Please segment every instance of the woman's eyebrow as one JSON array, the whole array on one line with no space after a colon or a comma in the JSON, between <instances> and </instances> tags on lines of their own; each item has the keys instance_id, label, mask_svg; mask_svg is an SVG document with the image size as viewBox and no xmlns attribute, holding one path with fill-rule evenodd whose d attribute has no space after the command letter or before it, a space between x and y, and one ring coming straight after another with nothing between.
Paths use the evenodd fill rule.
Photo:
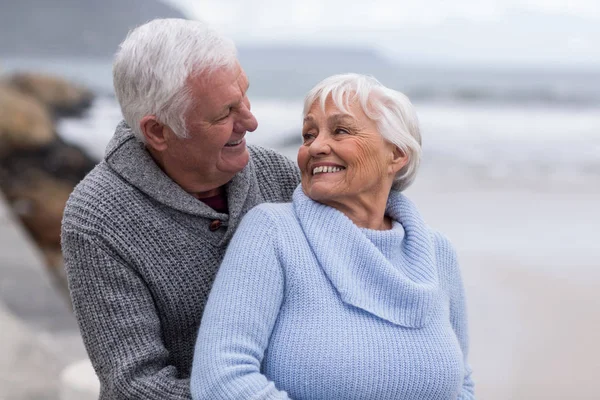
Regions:
<instances>
[{"instance_id":1,"label":"woman's eyebrow","mask_svg":"<svg viewBox=\"0 0 600 400\"><path fill-rule=\"evenodd\" d=\"M333 114L328 117L328 120L333 121L338 121L349 120L354 121L354 117L352 115L345 113L335 113L337 114Z\"/></svg>"},{"instance_id":2,"label":"woman's eyebrow","mask_svg":"<svg viewBox=\"0 0 600 400\"><path fill-rule=\"evenodd\" d=\"M344 113L337 113L330 116L329 116L328 120L329 124L343 123L347 124L356 125L356 121L354 117L352 115Z\"/></svg>"},{"instance_id":3,"label":"woman's eyebrow","mask_svg":"<svg viewBox=\"0 0 600 400\"><path fill-rule=\"evenodd\" d=\"M313 122L313 124L315 120L313 116L311 115L306 115L308 116L304 117L303 122L304 123Z\"/></svg>"}]
</instances>

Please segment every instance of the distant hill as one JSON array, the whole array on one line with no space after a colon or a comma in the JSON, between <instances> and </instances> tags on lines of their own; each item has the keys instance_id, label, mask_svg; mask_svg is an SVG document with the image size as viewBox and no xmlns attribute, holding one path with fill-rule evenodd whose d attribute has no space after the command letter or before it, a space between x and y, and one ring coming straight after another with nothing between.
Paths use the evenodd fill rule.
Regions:
<instances>
[{"instance_id":1,"label":"distant hill","mask_svg":"<svg viewBox=\"0 0 600 400\"><path fill-rule=\"evenodd\" d=\"M327 67L337 71L341 69L357 69L369 68L376 64L384 68L390 66L390 61L371 48L364 46L360 47L343 45L327 46L273 45L250 46L243 45L238 47L239 57L244 65L248 63L259 65L263 68L280 69L302 69L309 68L314 69L318 64L319 68Z\"/></svg>"},{"instance_id":2,"label":"distant hill","mask_svg":"<svg viewBox=\"0 0 600 400\"><path fill-rule=\"evenodd\" d=\"M352 72L370 74L387 83L393 78L398 67L392 62L371 48L365 47L333 46L315 47L292 45L288 46L278 45L250 46L246 45L238 47L239 59L241 64L252 82L251 86L260 88L262 97L288 97L293 98L302 97L319 81L333 74Z\"/></svg>"},{"instance_id":3,"label":"distant hill","mask_svg":"<svg viewBox=\"0 0 600 400\"><path fill-rule=\"evenodd\" d=\"M152 19L159 17L170 18L186 18L181 12L169 5L155 0L0 0L0 56L67 57L75 56L104 58L111 57L129 30Z\"/></svg>"}]
</instances>

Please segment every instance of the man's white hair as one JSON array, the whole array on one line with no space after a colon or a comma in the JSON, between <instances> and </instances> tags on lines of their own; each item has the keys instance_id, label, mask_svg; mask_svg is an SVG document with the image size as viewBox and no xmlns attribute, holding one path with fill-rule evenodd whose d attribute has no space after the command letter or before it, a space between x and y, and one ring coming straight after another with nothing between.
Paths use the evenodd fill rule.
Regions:
<instances>
[{"instance_id":1,"label":"man's white hair","mask_svg":"<svg viewBox=\"0 0 600 400\"><path fill-rule=\"evenodd\" d=\"M220 68L233 68L237 62L237 51L233 42L202 22L182 19L155 19L130 31L126 39L121 44L113 62L113 80L115 92L124 118L139 140L145 141L139 125L143 116L154 115L162 123L168 125L178 137L187 137L185 114L193 101L187 83L188 78L193 75L211 72Z\"/></svg>"},{"instance_id":2,"label":"man's white hair","mask_svg":"<svg viewBox=\"0 0 600 400\"><path fill-rule=\"evenodd\" d=\"M304 103L303 117L307 116L315 101L319 101L323 111L327 100L330 95L337 108L346 113L350 114L349 105L357 99L365 115L376 123L379 132L384 139L398 147L408 158L408 162L396 175L392 188L399 191L404 190L413 182L420 164L421 154L421 137L417 115L411 102L404 94L386 87L373 77L359 74L349 73L329 77L320 82L306 95Z\"/></svg>"}]
</instances>

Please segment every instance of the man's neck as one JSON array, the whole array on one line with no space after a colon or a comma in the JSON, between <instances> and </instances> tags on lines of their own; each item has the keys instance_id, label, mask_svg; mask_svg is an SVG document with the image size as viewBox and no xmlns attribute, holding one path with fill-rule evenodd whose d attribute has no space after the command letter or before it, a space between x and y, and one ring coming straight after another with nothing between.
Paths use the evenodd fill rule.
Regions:
<instances>
[{"instance_id":1,"label":"man's neck","mask_svg":"<svg viewBox=\"0 0 600 400\"><path fill-rule=\"evenodd\" d=\"M221 194L224 193L224 188L225 187L221 186L207 191L201 192L195 192L189 193L193 196L198 199L202 199L216 196Z\"/></svg>"},{"instance_id":2,"label":"man's neck","mask_svg":"<svg viewBox=\"0 0 600 400\"><path fill-rule=\"evenodd\" d=\"M195 188L206 186L207 185L202 185L197 182L193 184L186 185L184 182L193 182L193 179L183 179L179 174L175 176L166 169L162 159L159 154L150 147L146 146L147 150L159 168L185 191L198 199L213 197L225 193L225 185L223 185L205 190L196 190ZM187 176L197 178L198 174L189 174L188 172Z\"/></svg>"}]
</instances>

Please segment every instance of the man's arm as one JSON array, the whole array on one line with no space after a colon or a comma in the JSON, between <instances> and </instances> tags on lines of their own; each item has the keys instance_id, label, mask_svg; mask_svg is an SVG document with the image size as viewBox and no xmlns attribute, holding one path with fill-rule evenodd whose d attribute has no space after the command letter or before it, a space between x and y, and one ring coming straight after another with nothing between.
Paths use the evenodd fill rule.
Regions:
<instances>
[{"instance_id":1,"label":"man's arm","mask_svg":"<svg viewBox=\"0 0 600 400\"><path fill-rule=\"evenodd\" d=\"M102 241L90 235L63 229L62 242L65 264L73 306L86 348L94 368L100 380L102 393L111 399L178 400L190 400L189 379L179 379L177 369L168 363L169 355L162 341L161 326L151 295L141 277L108 249Z\"/></svg>"}]
</instances>

